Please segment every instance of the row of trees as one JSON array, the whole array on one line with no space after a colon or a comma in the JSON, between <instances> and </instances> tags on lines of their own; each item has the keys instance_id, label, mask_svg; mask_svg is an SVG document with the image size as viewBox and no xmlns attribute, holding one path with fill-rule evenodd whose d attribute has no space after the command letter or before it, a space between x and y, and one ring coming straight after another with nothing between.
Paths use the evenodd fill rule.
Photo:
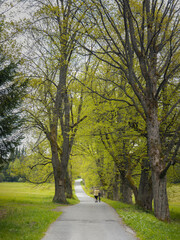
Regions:
<instances>
[{"instance_id":1,"label":"row of trees","mask_svg":"<svg viewBox=\"0 0 180 240\"><path fill-rule=\"evenodd\" d=\"M156 217L162 220L169 220L169 212L166 188L166 177L168 169L178 161L178 154L180 142L179 135L179 71L180 67L179 58L179 28L178 1L159 1L149 0L139 1L117 0L112 1L94 0L90 1L86 0L79 1L67 0L26 1L28 14L21 27L17 23L17 32L24 39L22 49L24 64L24 71L29 80L28 91L24 103L24 111L27 117L26 123L33 143L33 153L29 153L24 159L25 177L28 181L42 183L54 177L55 183L55 191L54 202L66 202L66 196L72 197L72 173L76 175L82 174L87 182L91 173L95 184L100 184L110 197L132 203L132 190L136 203L145 209L152 210L152 199L154 199L154 212ZM41 169L44 174L37 174ZM35 175L31 173L35 170Z\"/></svg>"}]
</instances>

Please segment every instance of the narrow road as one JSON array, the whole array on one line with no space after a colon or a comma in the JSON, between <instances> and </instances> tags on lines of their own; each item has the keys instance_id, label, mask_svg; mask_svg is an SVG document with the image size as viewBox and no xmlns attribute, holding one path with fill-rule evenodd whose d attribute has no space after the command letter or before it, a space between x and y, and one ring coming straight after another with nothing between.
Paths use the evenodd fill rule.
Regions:
<instances>
[{"instance_id":1,"label":"narrow road","mask_svg":"<svg viewBox=\"0 0 180 240\"><path fill-rule=\"evenodd\" d=\"M46 233L45 237L41 240L137 240L133 231L129 228L122 224L121 220L115 210L103 202L95 203L94 199L86 195L81 186L80 183L81 180L77 180L75 184L75 188L76 194L80 201L80 203L76 205L65 207L63 209L63 213L50 227Z\"/></svg>"}]
</instances>

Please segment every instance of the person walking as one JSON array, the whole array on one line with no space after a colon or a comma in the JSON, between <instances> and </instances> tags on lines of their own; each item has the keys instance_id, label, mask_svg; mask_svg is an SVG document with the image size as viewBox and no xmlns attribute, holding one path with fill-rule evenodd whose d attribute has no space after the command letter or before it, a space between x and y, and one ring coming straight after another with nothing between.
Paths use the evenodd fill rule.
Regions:
<instances>
[{"instance_id":1,"label":"person walking","mask_svg":"<svg viewBox=\"0 0 180 240\"><path fill-rule=\"evenodd\" d=\"M94 191L95 202L98 202L99 192L99 191L96 187Z\"/></svg>"},{"instance_id":2,"label":"person walking","mask_svg":"<svg viewBox=\"0 0 180 240\"><path fill-rule=\"evenodd\" d=\"M100 190L98 194L99 202L101 201L101 194Z\"/></svg>"}]
</instances>

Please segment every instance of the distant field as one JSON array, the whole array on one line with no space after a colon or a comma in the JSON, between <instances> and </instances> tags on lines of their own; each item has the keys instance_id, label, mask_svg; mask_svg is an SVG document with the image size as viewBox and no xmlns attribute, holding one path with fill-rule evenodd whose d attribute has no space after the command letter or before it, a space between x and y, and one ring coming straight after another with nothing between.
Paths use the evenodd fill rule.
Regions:
<instances>
[{"instance_id":1,"label":"distant field","mask_svg":"<svg viewBox=\"0 0 180 240\"><path fill-rule=\"evenodd\" d=\"M57 217L61 215L61 212L52 211L60 204L52 203L54 192L54 184L48 184L44 186L40 186L36 187L33 185L25 183L0 183L0 240L40 240L43 236L50 224L57 219ZM77 203L77 200L69 200L69 203Z\"/></svg>"},{"instance_id":2,"label":"distant field","mask_svg":"<svg viewBox=\"0 0 180 240\"><path fill-rule=\"evenodd\" d=\"M172 220L179 222L180 225L180 184L173 184L175 185L170 185L168 188L168 194L169 204L170 212ZM180 229L180 226L179 227ZM179 238L180 240L180 237Z\"/></svg>"},{"instance_id":3,"label":"distant field","mask_svg":"<svg viewBox=\"0 0 180 240\"><path fill-rule=\"evenodd\" d=\"M180 205L180 184L171 184L167 187L169 188L167 189L169 201L172 203L179 203Z\"/></svg>"}]
</instances>

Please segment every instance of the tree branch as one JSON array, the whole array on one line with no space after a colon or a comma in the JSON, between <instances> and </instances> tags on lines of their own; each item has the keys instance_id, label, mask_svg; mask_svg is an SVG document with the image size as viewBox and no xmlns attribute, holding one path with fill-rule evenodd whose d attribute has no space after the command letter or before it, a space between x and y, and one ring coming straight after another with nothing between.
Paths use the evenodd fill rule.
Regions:
<instances>
[{"instance_id":1,"label":"tree branch","mask_svg":"<svg viewBox=\"0 0 180 240\"><path fill-rule=\"evenodd\" d=\"M53 172L51 172L46 176L45 180L41 181L33 181L25 177L22 178L25 178L26 181L30 183L37 184L39 185L42 184L46 183L51 176L53 175Z\"/></svg>"},{"instance_id":2,"label":"tree branch","mask_svg":"<svg viewBox=\"0 0 180 240\"><path fill-rule=\"evenodd\" d=\"M36 167L39 166L45 166L49 164L52 164L52 161L47 161L49 162L40 162L35 164L31 166L28 167L31 169L31 170ZM47 159L48 159L48 158L47 157Z\"/></svg>"}]
</instances>

